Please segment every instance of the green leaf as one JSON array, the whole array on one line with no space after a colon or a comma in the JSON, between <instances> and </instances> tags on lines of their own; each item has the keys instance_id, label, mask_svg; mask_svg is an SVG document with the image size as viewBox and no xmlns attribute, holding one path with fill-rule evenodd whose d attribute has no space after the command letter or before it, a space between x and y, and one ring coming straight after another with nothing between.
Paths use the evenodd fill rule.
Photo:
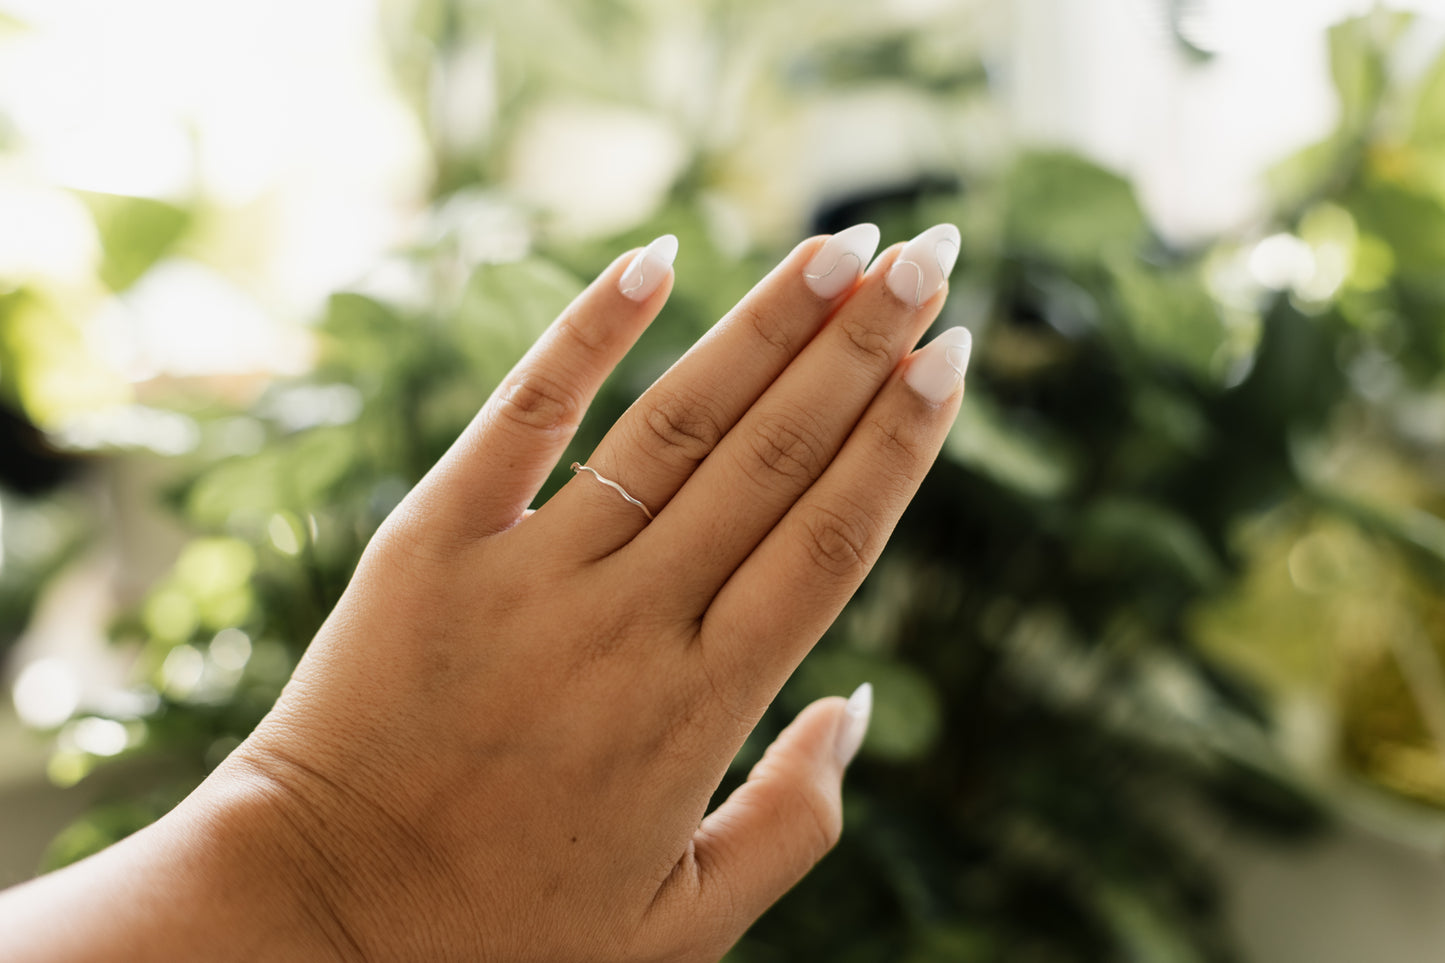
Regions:
<instances>
[{"instance_id":1,"label":"green leaf","mask_svg":"<svg viewBox=\"0 0 1445 963\"><path fill-rule=\"evenodd\" d=\"M577 278L550 260L532 257L514 263L482 265L474 272L467 285L455 314L460 346L477 370L485 373L494 382L500 380L511 366L580 292L583 286Z\"/></svg>"},{"instance_id":2,"label":"green leaf","mask_svg":"<svg viewBox=\"0 0 1445 963\"><path fill-rule=\"evenodd\" d=\"M1407 549L1415 560L1438 573L1445 572L1445 520L1417 508L1373 501L1321 482L1312 482L1312 493L1319 502L1364 530L1384 537Z\"/></svg>"},{"instance_id":3,"label":"green leaf","mask_svg":"<svg viewBox=\"0 0 1445 963\"><path fill-rule=\"evenodd\" d=\"M353 429L347 427L311 430L271 446L256 455L222 463L198 479L190 489L186 502L188 513L194 521L207 528L222 528L238 514L266 519L276 511L291 510L303 512L323 502L330 489L348 475L357 459L357 441Z\"/></svg>"},{"instance_id":4,"label":"green leaf","mask_svg":"<svg viewBox=\"0 0 1445 963\"><path fill-rule=\"evenodd\" d=\"M1370 15L1342 22L1329 30L1328 37L1331 74L1340 104L1342 129L1352 134L1361 134L1368 128L1386 87L1386 64L1381 45L1381 20Z\"/></svg>"},{"instance_id":5,"label":"green leaf","mask_svg":"<svg viewBox=\"0 0 1445 963\"><path fill-rule=\"evenodd\" d=\"M364 382L379 380L385 372L413 359L415 338L414 329L389 307L369 297L355 293L345 292L331 296L321 326L324 367L339 366L345 376L356 377Z\"/></svg>"},{"instance_id":6,"label":"green leaf","mask_svg":"<svg viewBox=\"0 0 1445 963\"><path fill-rule=\"evenodd\" d=\"M895 660L849 652L823 651L812 654L802 665L789 685L792 693L809 702L826 696L850 693L863 682L871 682L874 689L874 709L864 749L864 753L897 760L916 758L925 754L934 744L942 724L942 706L935 685L917 669Z\"/></svg>"},{"instance_id":7,"label":"green leaf","mask_svg":"<svg viewBox=\"0 0 1445 963\"><path fill-rule=\"evenodd\" d=\"M86 192L77 193L90 210L100 236L103 254L99 272L102 281L115 292L123 291L135 283L183 237L191 223L191 214L184 209L153 199Z\"/></svg>"},{"instance_id":8,"label":"green leaf","mask_svg":"<svg viewBox=\"0 0 1445 963\"><path fill-rule=\"evenodd\" d=\"M1214 301L1204 286L1197 270L1192 267L1172 269L1150 267L1135 260L1120 257L1112 260L1110 266L1122 322L1131 342L1153 358L1173 363L1205 381L1214 381L1221 375L1231 357L1226 350L1230 333Z\"/></svg>"},{"instance_id":9,"label":"green leaf","mask_svg":"<svg viewBox=\"0 0 1445 963\"><path fill-rule=\"evenodd\" d=\"M1330 182L1349 167L1353 157L1349 147L1353 141L1333 133L1322 141L1306 146L1265 170L1264 180L1280 209L1286 210L1300 206L1318 194L1327 191Z\"/></svg>"},{"instance_id":10,"label":"green leaf","mask_svg":"<svg viewBox=\"0 0 1445 963\"><path fill-rule=\"evenodd\" d=\"M1223 574L1222 565L1194 523L1184 515L1162 504L1122 496L1102 499L1087 508L1080 517L1075 534L1077 551L1088 560L1088 568L1109 571L1121 576L1168 572L1176 573L1182 580L1200 589L1216 584Z\"/></svg>"},{"instance_id":11,"label":"green leaf","mask_svg":"<svg viewBox=\"0 0 1445 963\"><path fill-rule=\"evenodd\" d=\"M944 452L954 462L974 470L1003 486L1032 498L1050 499L1062 497L1072 488L1078 477L1079 459L1073 450L1038 424L1010 418L977 389L965 395L960 411L945 442Z\"/></svg>"},{"instance_id":12,"label":"green leaf","mask_svg":"<svg viewBox=\"0 0 1445 963\"><path fill-rule=\"evenodd\" d=\"M1009 243L1024 252L1066 263L1090 262L1111 251L1132 251L1149 237L1148 223L1127 180L1075 155L1064 153L1033 153L1023 155L1012 166L1005 187L1007 200L1006 231Z\"/></svg>"},{"instance_id":13,"label":"green leaf","mask_svg":"<svg viewBox=\"0 0 1445 963\"><path fill-rule=\"evenodd\" d=\"M866 87L907 75L920 88L937 94L956 95L987 89L988 74L977 58L960 56L952 48L948 52L952 56L930 56L929 37L910 30L888 30L824 45L799 60L793 72L799 86L815 87L831 93L853 87Z\"/></svg>"},{"instance_id":14,"label":"green leaf","mask_svg":"<svg viewBox=\"0 0 1445 963\"><path fill-rule=\"evenodd\" d=\"M1445 147L1445 53L1442 53L1434 62L1421 83L1416 101L1410 136L1410 140L1415 147Z\"/></svg>"},{"instance_id":15,"label":"green leaf","mask_svg":"<svg viewBox=\"0 0 1445 963\"><path fill-rule=\"evenodd\" d=\"M129 389L111 368L99 360L76 320L60 306L30 289L22 288L0 295L0 400L19 405L37 426L50 426L71 414L129 400Z\"/></svg>"},{"instance_id":16,"label":"green leaf","mask_svg":"<svg viewBox=\"0 0 1445 963\"><path fill-rule=\"evenodd\" d=\"M977 923L964 920L937 924L920 931L916 943L903 958L903 963L940 963L945 960L954 963L984 963L1000 959L1002 948L995 933Z\"/></svg>"},{"instance_id":17,"label":"green leaf","mask_svg":"<svg viewBox=\"0 0 1445 963\"><path fill-rule=\"evenodd\" d=\"M1357 221L1361 232L1379 239L1391 249L1394 263L1401 274L1415 276L1424 282L1438 279L1445 271L1445 205L1437 198L1389 180L1373 179L1347 197L1346 205Z\"/></svg>"},{"instance_id":18,"label":"green leaf","mask_svg":"<svg viewBox=\"0 0 1445 963\"><path fill-rule=\"evenodd\" d=\"M1093 894L1102 913L1111 925L1123 951L1119 958L1152 963L1205 963L1206 957L1200 948L1193 946L1165 911L1151 904L1147 893L1116 883L1094 887Z\"/></svg>"}]
</instances>

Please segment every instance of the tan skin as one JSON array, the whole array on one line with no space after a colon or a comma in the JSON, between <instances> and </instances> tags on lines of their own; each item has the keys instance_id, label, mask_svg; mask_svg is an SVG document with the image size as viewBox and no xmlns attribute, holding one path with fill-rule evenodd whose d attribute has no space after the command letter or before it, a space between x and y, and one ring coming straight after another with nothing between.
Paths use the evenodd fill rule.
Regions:
<instances>
[{"instance_id":1,"label":"tan skin","mask_svg":"<svg viewBox=\"0 0 1445 963\"><path fill-rule=\"evenodd\" d=\"M940 310L947 285L916 306L892 294L883 280L900 248L888 248L850 290L825 301L802 283L803 267L827 238L806 240L622 417L588 461L654 510L655 521L585 473L533 513L526 511L602 381L664 305L672 278L639 304L618 293L630 255L619 259L569 307L494 393L467 431L386 522L277 704L255 733L170 815L95 857L0 895L0 937L6 960L716 960L836 842L841 829L843 699L814 702L779 737L744 785L710 815L706 808L729 763L776 693L861 582L941 446L963 390L934 403L905 382L913 348Z\"/></svg>"}]
</instances>

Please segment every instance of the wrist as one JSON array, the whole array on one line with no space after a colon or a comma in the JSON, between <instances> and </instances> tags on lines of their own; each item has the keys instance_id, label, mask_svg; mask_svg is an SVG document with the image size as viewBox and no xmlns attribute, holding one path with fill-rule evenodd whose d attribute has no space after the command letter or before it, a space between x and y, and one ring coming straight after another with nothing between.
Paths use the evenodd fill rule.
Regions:
<instances>
[{"instance_id":1,"label":"wrist","mask_svg":"<svg viewBox=\"0 0 1445 963\"><path fill-rule=\"evenodd\" d=\"M156 827L166 831L158 845L189 861L194 869L186 876L204 923L195 927L206 959L297 961L355 960L361 957L337 913L328 887L326 861L299 827L291 801L263 775L237 759L224 765ZM235 940L231 948L215 947L216 934Z\"/></svg>"},{"instance_id":2,"label":"wrist","mask_svg":"<svg viewBox=\"0 0 1445 963\"><path fill-rule=\"evenodd\" d=\"M130 961L322 961L357 959L343 928L328 912L324 896L313 887L309 855L267 787L240 768L215 775L158 822L87 859L0 894L0 926L8 960L26 963L97 960Z\"/></svg>"},{"instance_id":3,"label":"wrist","mask_svg":"<svg viewBox=\"0 0 1445 963\"><path fill-rule=\"evenodd\" d=\"M295 725L271 724L268 719L226 761L192 799L216 808L227 838L239 839L248 852L238 855L247 875L282 880L289 914L280 914L282 932L303 932L332 959L395 958L424 924L424 915L409 915L401 927L394 913L415 889L417 872L428 872L427 845L409 821L382 805L364 754L350 754L315 733L306 738ZM249 838L264 839L266 845L252 853ZM300 741L306 751L293 751Z\"/></svg>"}]
</instances>

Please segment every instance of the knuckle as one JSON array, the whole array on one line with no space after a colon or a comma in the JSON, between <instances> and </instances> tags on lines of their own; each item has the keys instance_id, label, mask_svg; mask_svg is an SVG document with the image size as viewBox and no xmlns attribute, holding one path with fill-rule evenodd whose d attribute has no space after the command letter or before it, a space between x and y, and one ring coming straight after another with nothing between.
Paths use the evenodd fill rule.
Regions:
<instances>
[{"instance_id":1,"label":"knuckle","mask_svg":"<svg viewBox=\"0 0 1445 963\"><path fill-rule=\"evenodd\" d=\"M872 565L873 535L872 526L863 512L849 509L846 513L823 507L815 507L804 516L805 548L814 564L825 573L840 579L861 578Z\"/></svg>"},{"instance_id":2,"label":"knuckle","mask_svg":"<svg viewBox=\"0 0 1445 963\"><path fill-rule=\"evenodd\" d=\"M791 782L793 802L799 814L799 819L806 828L812 843L810 850L811 861L815 863L834 847L841 837L842 817L838 808L816 782L810 780Z\"/></svg>"},{"instance_id":3,"label":"knuckle","mask_svg":"<svg viewBox=\"0 0 1445 963\"><path fill-rule=\"evenodd\" d=\"M455 551L459 537L447 537L437 531L434 522L437 515L418 511L410 504L403 502L386 518L367 544L363 557L367 559L382 557L405 560L414 564L443 564Z\"/></svg>"},{"instance_id":4,"label":"knuckle","mask_svg":"<svg viewBox=\"0 0 1445 963\"><path fill-rule=\"evenodd\" d=\"M571 314L567 314L558 319L558 332L584 354L592 356L606 356L611 340L604 331L590 329Z\"/></svg>"},{"instance_id":5,"label":"knuckle","mask_svg":"<svg viewBox=\"0 0 1445 963\"><path fill-rule=\"evenodd\" d=\"M723 681L735 676L735 672L730 673L726 664L715 664L717 649L706 643L706 637L700 636L698 640L705 698L722 714L725 724L731 726L735 734L744 739L755 729L767 707L747 700L742 689L736 682L730 683Z\"/></svg>"},{"instance_id":6,"label":"knuckle","mask_svg":"<svg viewBox=\"0 0 1445 963\"><path fill-rule=\"evenodd\" d=\"M795 483L809 483L820 475L827 462L827 453L816 425L809 423L811 419L798 413L788 414L773 414L762 418L750 435L752 450L752 475L759 479L782 479Z\"/></svg>"},{"instance_id":7,"label":"knuckle","mask_svg":"<svg viewBox=\"0 0 1445 963\"><path fill-rule=\"evenodd\" d=\"M790 356L794 353L795 340L780 322L777 317L764 312L749 304L743 304L736 308L738 317L750 328L761 342L768 347L776 350L779 355Z\"/></svg>"},{"instance_id":8,"label":"knuckle","mask_svg":"<svg viewBox=\"0 0 1445 963\"><path fill-rule=\"evenodd\" d=\"M867 423L873 443L887 466L902 466L901 470L905 472L926 460L924 448L917 427L901 419L869 419ZM895 473L900 468L894 467Z\"/></svg>"},{"instance_id":9,"label":"knuckle","mask_svg":"<svg viewBox=\"0 0 1445 963\"><path fill-rule=\"evenodd\" d=\"M893 347L891 339L882 331L875 327L871 326L862 319L854 317L839 318L838 324L845 341L859 357L870 363L888 363L892 361Z\"/></svg>"},{"instance_id":10,"label":"knuckle","mask_svg":"<svg viewBox=\"0 0 1445 963\"><path fill-rule=\"evenodd\" d=\"M541 375L530 374L524 378L506 386L498 393L493 410L494 418L525 429L553 434L571 433L575 431L580 421L583 406L575 392Z\"/></svg>"},{"instance_id":11,"label":"knuckle","mask_svg":"<svg viewBox=\"0 0 1445 963\"><path fill-rule=\"evenodd\" d=\"M650 726L648 734L638 737L637 748L641 756L659 765L673 765L685 767L705 752L713 737L712 714L703 703L692 697L695 693L684 686L687 697L679 696L669 699L654 697L629 712L629 719L654 719L658 724Z\"/></svg>"},{"instance_id":12,"label":"knuckle","mask_svg":"<svg viewBox=\"0 0 1445 963\"><path fill-rule=\"evenodd\" d=\"M717 445L724 433L721 419L710 405L694 397L666 396L647 409L643 421L658 454L664 457L679 457L689 462L698 463Z\"/></svg>"}]
</instances>

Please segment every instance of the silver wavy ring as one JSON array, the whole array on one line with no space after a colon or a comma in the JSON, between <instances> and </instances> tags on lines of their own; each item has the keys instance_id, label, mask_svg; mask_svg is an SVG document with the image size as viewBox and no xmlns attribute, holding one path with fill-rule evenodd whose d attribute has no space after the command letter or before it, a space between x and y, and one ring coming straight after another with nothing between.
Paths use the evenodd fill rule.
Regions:
<instances>
[{"instance_id":1,"label":"silver wavy ring","mask_svg":"<svg viewBox=\"0 0 1445 963\"><path fill-rule=\"evenodd\" d=\"M590 473L601 483L615 490L628 502L640 509L650 522L654 517L650 510L639 500L626 491L619 483L605 477L594 469L578 462L573 462L569 469L575 473L585 471Z\"/></svg>"}]
</instances>

